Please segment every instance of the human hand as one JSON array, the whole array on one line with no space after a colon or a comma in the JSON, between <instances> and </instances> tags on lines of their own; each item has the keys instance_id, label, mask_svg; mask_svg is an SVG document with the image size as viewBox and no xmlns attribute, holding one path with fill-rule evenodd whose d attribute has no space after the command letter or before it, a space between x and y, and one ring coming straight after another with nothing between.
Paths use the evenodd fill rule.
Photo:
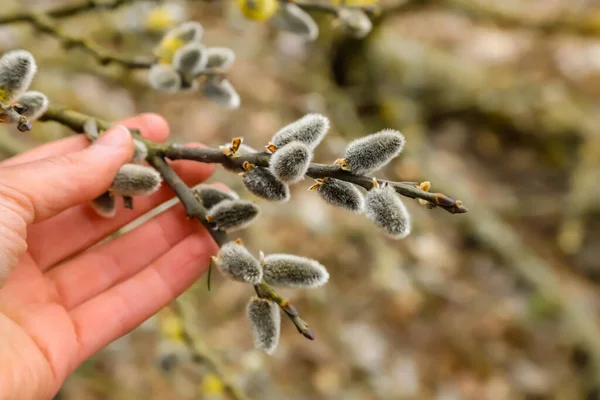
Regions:
<instances>
[{"instance_id":1,"label":"human hand","mask_svg":"<svg viewBox=\"0 0 600 400\"><path fill-rule=\"evenodd\" d=\"M123 210L111 219L99 218L87 203L107 190L119 168L131 159L134 146L126 128L117 125L91 146L81 134L44 145L0 163L0 285L5 284L0 289L0 400L50 399L56 393L67 376L82 362L107 344L135 328L185 290L206 270L211 255L217 251L217 246L199 222L187 220L182 206L178 204L117 239L93 248L89 248L131 221L172 197L173 193L165 186L152 196L135 199L135 210ZM164 141L168 135L168 126L160 116L145 114L123 122L126 126L140 129L144 136L156 142ZM195 185L213 173L213 166L192 162L174 162L173 166L188 185Z\"/></svg>"}]
</instances>

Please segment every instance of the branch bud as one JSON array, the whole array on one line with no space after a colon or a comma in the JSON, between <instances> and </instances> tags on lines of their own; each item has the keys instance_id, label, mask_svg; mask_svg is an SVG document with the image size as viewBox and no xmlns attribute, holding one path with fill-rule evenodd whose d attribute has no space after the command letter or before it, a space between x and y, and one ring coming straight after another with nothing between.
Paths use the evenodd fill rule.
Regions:
<instances>
[{"instance_id":1,"label":"branch bud","mask_svg":"<svg viewBox=\"0 0 600 400\"><path fill-rule=\"evenodd\" d=\"M255 342L255 348L262 349L268 354L272 354L275 350L279 342L281 317L278 305L269 300L263 299L256 297L252 297L249 302L247 308L247 313L251 326Z\"/></svg>"},{"instance_id":2,"label":"branch bud","mask_svg":"<svg viewBox=\"0 0 600 400\"><path fill-rule=\"evenodd\" d=\"M272 137L271 141L275 148L280 148L292 142L297 141L304 143L312 151L320 144L327 132L330 126L328 118L319 114L308 114L292 123L282 128Z\"/></svg>"},{"instance_id":3,"label":"branch bud","mask_svg":"<svg viewBox=\"0 0 600 400\"><path fill-rule=\"evenodd\" d=\"M313 155L310 149L304 144L300 142L293 142L284 146L275 152L270 159L270 170L276 177L279 181L286 183L294 183L304 178L305 175L309 167Z\"/></svg>"},{"instance_id":4,"label":"branch bud","mask_svg":"<svg viewBox=\"0 0 600 400\"><path fill-rule=\"evenodd\" d=\"M261 267L258 261L242 244L232 241L222 246L216 257L213 257L213 260L216 265L225 275L234 280L242 282L247 282L255 285L261 282L263 274Z\"/></svg>"},{"instance_id":5,"label":"branch bud","mask_svg":"<svg viewBox=\"0 0 600 400\"><path fill-rule=\"evenodd\" d=\"M110 189L112 196L120 196L129 197L150 195L156 191L160 186L162 179L160 175L157 171L150 167L133 164L124 164L119 170Z\"/></svg>"},{"instance_id":6,"label":"branch bud","mask_svg":"<svg viewBox=\"0 0 600 400\"><path fill-rule=\"evenodd\" d=\"M411 229L410 216L405 206L393 188L387 184L380 185L374 179L374 188L367 192L365 208L365 215L388 234L391 238L400 239L405 238L410 233Z\"/></svg>"},{"instance_id":7,"label":"branch bud","mask_svg":"<svg viewBox=\"0 0 600 400\"><path fill-rule=\"evenodd\" d=\"M28 51L22 50L15 50L5 53L0 59L0 104L9 105L17 99L30 85L37 70L37 66L34 57Z\"/></svg>"},{"instance_id":8,"label":"branch bud","mask_svg":"<svg viewBox=\"0 0 600 400\"><path fill-rule=\"evenodd\" d=\"M329 279L329 274L325 267L318 262L312 259L286 254L272 254L260 258L263 270L263 279L271 285L280 287L303 288L313 288L323 286Z\"/></svg>"},{"instance_id":9,"label":"branch bud","mask_svg":"<svg viewBox=\"0 0 600 400\"><path fill-rule=\"evenodd\" d=\"M213 207L210 210L206 218L208 222L210 222L216 225L217 229L228 232L241 229L252 223L260 214L260 208L255 204L249 201L243 200L223 200Z\"/></svg>"},{"instance_id":10,"label":"branch bud","mask_svg":"<svg viewBox=\"0 0 600 400\"><path fill-rule=\"evenodd\" d=\"M360 213L364 211L365 202L363 195L357 187L353 184L333 178L329 178L317 179L315 184L308 190L316 190L326 202L335 206L341 207L353 212Z\"/></svg>"},{"instance_id":11,"label":"branch bud","mask_svg":"<svg viewBox=\"0 0 600 400\"><path fill-rule=\"evenodd\" d=\"M346 169L357 175L363 175L375 170L379 169L387 164L401 152L405 143L405 137L398 131L390 129L386 129L379 132L350 142L346 150L345 158L336 162Z\"/></svg>"}]
</instances>

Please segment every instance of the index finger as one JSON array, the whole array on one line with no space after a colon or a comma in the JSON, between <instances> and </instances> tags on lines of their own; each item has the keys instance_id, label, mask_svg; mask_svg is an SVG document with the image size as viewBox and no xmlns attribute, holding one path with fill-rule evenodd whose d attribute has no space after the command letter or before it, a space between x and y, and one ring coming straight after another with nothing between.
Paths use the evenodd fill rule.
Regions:
<instances>
[{"instance_id":1,"label":"index finger","mask_svg":"<svg viewBox=\"0 0 600 400\"><path fill-rule=\"evenodd\" d=\"M25 152L1 162L0 166L7 166L21 164L42 159L53 156L66 154L72 152L81 150L89 145L89 141L82 135L76 135L41 145L29 151ZM134 128L140 130L142 136L156 142L163 142L169 137L169 128L168 124L164 118L157 114L150 113L146 113L118 122L129 128Z\"/></svg>"}]
</instances>

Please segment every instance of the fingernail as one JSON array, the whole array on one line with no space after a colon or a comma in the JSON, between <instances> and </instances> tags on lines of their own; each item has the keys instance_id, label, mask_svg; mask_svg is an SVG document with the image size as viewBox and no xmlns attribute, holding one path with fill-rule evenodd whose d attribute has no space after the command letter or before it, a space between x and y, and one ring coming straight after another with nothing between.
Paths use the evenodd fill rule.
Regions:
<instances>
[{"instance_id":1,"label":"fingernail","mask_svg":"<svg viewBox=\"0 0 600 400\"><path fill-rule=\"evenodd\" d=\"M129 131L125 126L121 125L115 125L100 137L95 143L97 145L107 146L110 147L117 148L125 146L132 141L131 135Z\"/></svg>"}]
</instances>

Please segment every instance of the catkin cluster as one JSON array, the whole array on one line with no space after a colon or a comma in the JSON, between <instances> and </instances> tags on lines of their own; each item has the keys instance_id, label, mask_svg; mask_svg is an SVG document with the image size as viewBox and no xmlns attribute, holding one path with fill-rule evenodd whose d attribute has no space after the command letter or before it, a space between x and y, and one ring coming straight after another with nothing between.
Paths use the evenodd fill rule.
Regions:
<instances>
[{"instance_id":1,"label":"catkin cluster","mask_svg":"<svg viewBox=\"0 0 600 400\"><path fill-rule=\"evenodd\" d=\"M261 21L270 20L276 28L299 36L308 41L312 41L316 40L319 34L319 27L313 18L297 4L293 2L284 0L238 0L237 2L241 12L246 18L257 21ZM356 38L364 38L372 29L372 22L364 11L359 8L351 8L342 6L337 9L334 25L340 29L345 33Z\"/></svg>"},{"instance_id":2,"label":"catkin cluster","mask_svg":"<svg viewBox=\"0 0 600 400\"><path fill-rule=\"evenodd\" d=\"M323 286L329 280L329 274L323 265L312 259L286 254L275 254L265 255L261 253L258 259L253 256L239 240L225 244L213 260L215 264L223 274L233 280L248 283L258 288L262 280L273 287L296 288L313 288ZM280 307L269 298L251 297L247 307L247 314L251 325L256 347L262 349L270 355L274 351L279 341L280 323ZM256 292L260 294L260 288Z\"/></svg>"},{"instance_id":3,"label":"catkin cluster","mask_svg":"<svg viewBox=\"0 0 600 400\"><path fill-rule=\"evenodd\" d=\"M44 94L37 91L27 91L37 70L37 66L34 58L32 54L24 50L15 50L5 53L0 59L0 123L16 124L20 131L29 131L31 128L31 121L38 119L46 110L48 106L48 99Z\"/></svg>"},{"instance_id":4,"label":"catkin cluster","mask_svg":"<svg viewBox=\"0 0 600 400\"><path fill-rule=\"evenodd\" d=\"M265 148L271 153L268 167L258 166L247 162L243 163L242 179L245 186L250 192L257 196L273 202L287 202L290 197L289 185L300 182L305 177L310 167L314 151L324 138L329 129L329 121L325 116L318 114L309 114L277 131ZM364 195L361 187L352 183L331 177L318 178L310 190L315 191L329 204L347 209L355 213L362 213L391 237L398 239L406 237L411 231L410 217L398 194L387 184L381 185L374 179L372 188ZM405 137L399 132L390 128L355 140L348 144L344 157L334 161L339 168L353 175L364 175L379 170L400 154L405 144ZM222 151L229 157L238 157L258 152L242 144L239 139L229 146L221 146Z\"/></svg>"},{"instance_id":5,"label":"catkin cluster","mask_svg":"<svg viewBox=\"0 0 600 400\"><path fill-rule=\"evenodd\" d=\"M186 22L167 32L155 49L156 62L151 66L148 76L149 82L152 87L163 92L172 93L187 90L199 90L205 96L220 105L230 108L238 108L240 104L240 97L230 82L223 75L232 65L235 59L235 54L231 49L222 47L207 47L201 42L203 34L203 26L197 22Z\"/></svg>"}]
</instances>

